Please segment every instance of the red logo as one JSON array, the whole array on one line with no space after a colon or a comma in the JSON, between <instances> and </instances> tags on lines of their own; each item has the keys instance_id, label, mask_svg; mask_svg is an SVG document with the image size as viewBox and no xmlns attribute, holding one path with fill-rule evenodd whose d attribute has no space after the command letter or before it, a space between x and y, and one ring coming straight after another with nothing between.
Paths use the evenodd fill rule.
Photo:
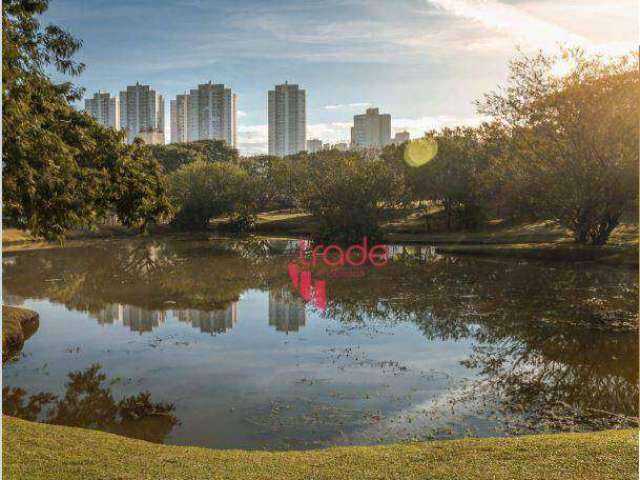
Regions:
<instances>
[{"instance_id":1,"label":"red logo","mask_svg":"<svg viewBox=\"0 0 640 480\"><path fill-rule=\"evenodd\" d=\"M322 310L326 309L326 280L313 280L311 271L306 268L317 266L321 263L329 267L360 267L368 263L375 267L385 266L388 262L389 253L386 245L378 244L370 248L366 236L361 244L353 244L345 250L340 246L333 244L326 246L320 244L310 249L309 243L303 240L299 240L299 254L298 259L304 270L295 262L288 263L288 273L294 289L298 290L305 301L309 302L313 299L315 306ZM355 278L362 275L350 275Z\"/></svg>"}]
</instances>

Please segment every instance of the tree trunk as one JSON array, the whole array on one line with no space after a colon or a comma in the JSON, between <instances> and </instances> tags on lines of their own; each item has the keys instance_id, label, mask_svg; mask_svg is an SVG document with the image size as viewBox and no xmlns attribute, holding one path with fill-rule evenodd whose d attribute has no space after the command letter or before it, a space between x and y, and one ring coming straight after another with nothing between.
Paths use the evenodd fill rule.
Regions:
<instances>
[{"instance_id":1,"label":"tree trunk","mask_svg":"<svg viewBox=\"0 0 640 480\"><path fill-rule=\"evenodd\" d=\"M603 221L594 228L590 235L592 245L601 246L606 244L612 231L617 227L618 223L618 218L610 218L604 221Z\"/></svg>"}]
</instances>

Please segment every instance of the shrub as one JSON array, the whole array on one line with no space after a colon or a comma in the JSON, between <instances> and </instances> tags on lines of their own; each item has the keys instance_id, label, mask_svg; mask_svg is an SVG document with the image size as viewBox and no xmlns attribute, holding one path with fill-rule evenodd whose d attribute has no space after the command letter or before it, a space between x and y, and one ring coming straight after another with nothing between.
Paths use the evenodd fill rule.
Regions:
<instances>
[{"instance_id":1,"label":"shrub","mask_svg":"<svg viewBox=\"0 0 640 480\"><path fill-rule=\"evenodd\" d=\"M237 221L244 218L240 223L246 224L248 220L254 213L254 208L251 182L246 172L238 166L230 163L211 163L204 161L196 161L181 167L169 176L169 187L170 197L176 210L174 222L179 228L202 229L206 228L211 219L224 215L230 215L232 219Z\"/></svg>"}]
</instances>

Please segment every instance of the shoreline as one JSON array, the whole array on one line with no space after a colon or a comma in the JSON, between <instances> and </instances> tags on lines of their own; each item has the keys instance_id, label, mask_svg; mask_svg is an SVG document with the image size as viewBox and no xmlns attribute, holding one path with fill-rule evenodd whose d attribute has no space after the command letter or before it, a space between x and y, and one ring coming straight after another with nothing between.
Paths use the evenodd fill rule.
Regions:
<instances>
[{"instance_id":1,"label":"shoreline","mask_svg":"<svg viewBox=\"0 0 640 480\"><path fill-rule=\"evenodd\" d=\"M602 246L577 244L566 238L557 239L513 236L500 236L495 233L490 235L482 232L454 233L415 233L387 232L384 236L383 243L403 245L434 246L438 254L466 255L527 260L585 262L592 262L627 268L638 268L639 262L638 243L624 242L612 243ZM72 232L63 244L35 239L24 233L21 238L12 230L9 241L3 238L3 253L50 248L58 248L72 242L100 240L195 238L244 238L229 235L222 231L211 229L198 232L180 232L161 227L145 235L140 234L135 230L118 227L110 227L94 232ZM294 239L305 238L309 235L295 230L270 229L261 227L247 235L259 238L274 239Z\"/></svg>"},{"instance_id":2,"label":"shoreline","mask_svg":"<svg viewBox=\"0 0 640 480\"><path fill-rule=\"evenodd\" d=\"M9 359L18 354L22 349L26 340L27 340L39 329L39 314L35 311L20 307L2 305L2 360L3 364Z\"/></svg>"}]
</instances>

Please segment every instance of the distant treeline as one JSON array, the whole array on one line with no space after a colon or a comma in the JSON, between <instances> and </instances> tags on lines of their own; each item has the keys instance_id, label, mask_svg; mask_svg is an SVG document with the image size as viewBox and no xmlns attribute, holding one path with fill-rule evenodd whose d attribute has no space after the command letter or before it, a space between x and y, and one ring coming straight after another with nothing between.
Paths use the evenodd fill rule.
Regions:
<instances>
[{"instance_id":1,"label":"distant treeline","mask_svg":"<svg viewBox=\"0 0 640 480\"><path fill-rule=\"evenodd\" d=\"M183 228L205 227L213 217L226 216L240 228L249 228L257 212L294 207L310 212L318 221L317 237L346 240L380 236L380 222L392 212L425 207L425 219L429 220L428 210L441 209L446 229L475 228L490 216L520 220L555 219L572 231L577 242L604 245L626 212L637 216L640 94L637 55L611 60L589 57L579 50L566 50L560 57L524 56L512 60L510 82L500 90L486 95L477 105L479 113L493 119L475 128L463 127L430 132L426 136L437 145L437 155L421 166L406 161L408 144L386 146L376 158L364 158L359 152L324 151L312 154L303 153L283 158L266 156L242 157L219 141L153 147L154 155L167 171L170 200L175 212L174 223ZM567 75L554 76L554 67L560 60L573 66Z\"/></svg>"}]
</instances>

